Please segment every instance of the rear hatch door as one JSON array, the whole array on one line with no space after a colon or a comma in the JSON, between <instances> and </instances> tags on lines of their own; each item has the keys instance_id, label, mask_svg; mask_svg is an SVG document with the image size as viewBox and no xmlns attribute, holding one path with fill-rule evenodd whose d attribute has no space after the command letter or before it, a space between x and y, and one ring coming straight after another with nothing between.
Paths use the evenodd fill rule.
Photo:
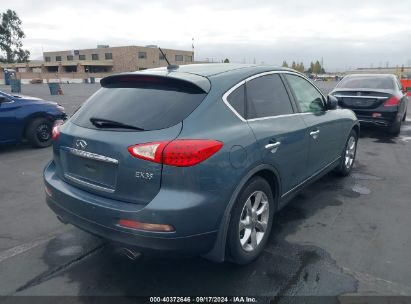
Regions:
<instances>
[{"instance_id":1,"label":"rear hatch door","mask_svg":"<svg viewBox=\"0 0 411 304\"><path fill-rule=\"evenodd\" d=\"M164 77L152 76L134 76L111 77L109 82L101 81L104 87L91 97L69 121L60 127L60 135L54 146L55 160L60 177L68 183L87 191L103 196L123 201L146 204L158 193L161 185L162 164L133 157L128 151L128 147L136 144L161 141L170 141L174 139L180 134L182 127L182 120L188 116L202 101L207 93L193 83Z\"/></svg>"}]
</instances>

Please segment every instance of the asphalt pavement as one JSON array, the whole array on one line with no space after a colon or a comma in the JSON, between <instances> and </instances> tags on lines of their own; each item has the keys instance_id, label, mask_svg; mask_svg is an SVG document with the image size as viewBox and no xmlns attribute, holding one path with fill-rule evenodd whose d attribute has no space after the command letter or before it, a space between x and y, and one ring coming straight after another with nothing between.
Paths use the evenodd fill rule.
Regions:
<instances>
[{"instance_id":1,"label":"asphalt pavement","mask_svg":"<svg viewBox=\"0 0 411 304\"><path fill-rule=\"evenodd\" d=\"M19 145L0 148L0 295L10 300L16 295L119 296L193 296L236 295L268 297L297 295L322 296L353 295L411 295L411 237L410 230L411 208L411 120L409 116L399 136L394 138L377 130L362 128L354 171L348 178L338 178L330 174L308 187L277 215L268 245L261 257L250 265L240 267L227 263L217 264L201 258L170 259L142 256L132 262L110 245L72 226L61 224L45 204L42 171L45 165L52 157L51 148L33 149L25 143ZM70 114L93 93L99 88L99 84L63 84L63 96L50 96L46 85L22 85L22 93L60 102ZM335 82L316 82L326 94L334 87ZM9 91L8 87L0 86L0 90Z\"/></svg>"}]
</instances>

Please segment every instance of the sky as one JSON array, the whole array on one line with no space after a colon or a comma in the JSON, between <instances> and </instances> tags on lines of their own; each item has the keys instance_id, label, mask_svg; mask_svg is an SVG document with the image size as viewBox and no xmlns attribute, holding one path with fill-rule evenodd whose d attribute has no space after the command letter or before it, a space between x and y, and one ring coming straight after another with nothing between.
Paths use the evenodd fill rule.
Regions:
<instances>
[{"instance_id":1,"label":"sky","mask_svg":"<svg viewBox=\"0 0 411 304\"><path fill-rule=\"evenodd\" d=\"M22 27L26 35L23 46L31 51L31 59L38 59L42 57L42 51L51 51L93 48L100 43L112 46L133 45L142 46L152 44L167 48L191 50L193 37L194 41L195 60L221 61L227 57L231 62L246 63L282 64L283 60L301 62L307 67L311 61L322 60L326 71L340 71L361 67L380 67L402 65L411 66L411 0L203 0L144 0L71 0L67 1L53 0L10 0L7 8L5 0L1 0L0 12L10 9L15 10L23 22Z\"/></svg>"}]
</instances>

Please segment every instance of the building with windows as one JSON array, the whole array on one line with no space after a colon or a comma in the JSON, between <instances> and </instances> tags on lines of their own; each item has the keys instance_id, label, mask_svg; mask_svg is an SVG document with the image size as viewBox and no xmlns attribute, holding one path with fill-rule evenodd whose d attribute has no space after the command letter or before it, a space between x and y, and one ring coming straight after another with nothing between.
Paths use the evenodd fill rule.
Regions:
<instances>
[{"instance_id":1,"label":"building with windows","mask_svg":"<svg viewBox=\"0 0 411 304\"><path fill-rule=\"evenodd\" d=\"M167 63L157 46L129 46L111 47L107 45L100 45L96 48L90 49L83 49L48 52L43 52L43 61L31 61L27 63L1 64L0 70L6 69L11 69L16 70L18 79L63 79L63 81L70 81L70 79L83 79L91 77L95 77L100 78L115 73L134 71L158 67L166 66ZM171 49L162 49L170 64L184 65L193 63L194 55L192 51L177 50Z\"/></svg>"}]
</instances>

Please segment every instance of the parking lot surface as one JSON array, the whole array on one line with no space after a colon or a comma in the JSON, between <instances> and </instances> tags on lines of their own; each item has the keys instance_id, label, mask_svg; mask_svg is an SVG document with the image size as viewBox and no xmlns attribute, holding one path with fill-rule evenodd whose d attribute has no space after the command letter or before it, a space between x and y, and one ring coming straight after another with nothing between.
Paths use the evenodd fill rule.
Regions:
<instances>
[{"instance_id":1,"label":"parking lot surface","mask_svg":"<svg viewBox=\"0 0 411 304\"><path fill-rule=\"evenodd\" d=\"M394 138L377 130L362 128L354 171L349 177L341 179L330 174L308 187L277 215L269 243L261 257L250 265L241 267L226 263L218 264L199 258L170 259L142 256L132 261L104 242L71 226L61 224L45 204L42 171L47 162L52 158L51 148L34 149L24 143L16 146L0 147L0 295L126 295L167 296L180 295L232 295L264 296L361 294L372 295L411 295L411 237L410 230L411 208L411 122L409 116L399 136ZM99 88L99 84L62 85L64 96L50 96L46 85L23 85L21 93L56 101L64 106L68 114L72 114L77 107ZM335 82L317 82L318 86L326 93L335 86ZM9 87L0 86L0 90L9 91Z\"/></svg>"}]
</instances>

